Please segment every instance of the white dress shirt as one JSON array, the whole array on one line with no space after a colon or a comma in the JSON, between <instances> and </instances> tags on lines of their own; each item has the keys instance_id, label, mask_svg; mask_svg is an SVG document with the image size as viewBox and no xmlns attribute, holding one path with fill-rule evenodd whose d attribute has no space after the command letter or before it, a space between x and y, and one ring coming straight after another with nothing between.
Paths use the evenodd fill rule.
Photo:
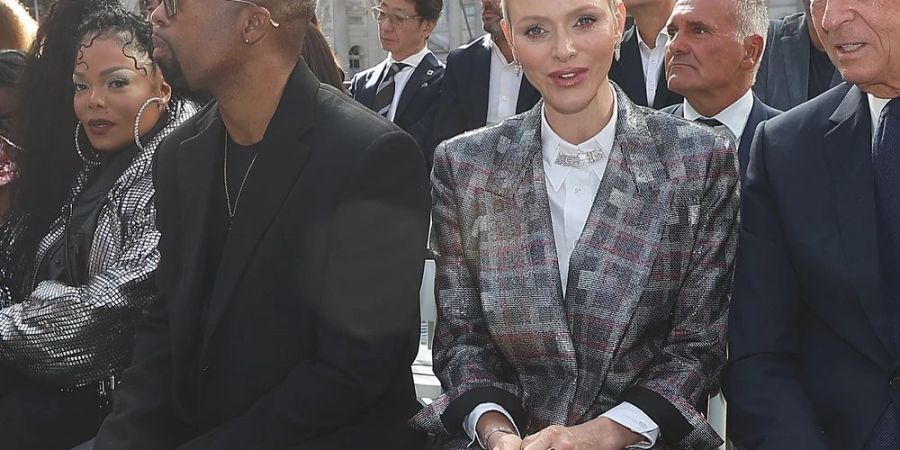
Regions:
<instances>
[{"instance_id":1,"label":"white dress shirt","mask_svg":"<svg viewBox=\"0 0 900 450\"><path fill-rule=\"evenodd\" d=\"M664 67L664 60L665 48L668 41L668 36L665 29L660 30L655 43L655 47L651 49L642 38L636 26L635 31L637 38L642 61L648 105L652 107L654 103L661 72Z\"/></svg>"},{"instance_id":2,"label":"white dress shirt","mask_svg":"<svg viewBox=\"0 0 900 450\"><path fill-rule=\"evenodd\" d=\"M881 113L891 99L884 99L876 97L871 94L867 94L868 101L872 122L872 126L873 136L877 129L877 128Z\"/></svg>"},{"instance_id":3,"label":"white dress shirt","mask_svg":"<svg viewBox=\"0 0 900 450\"><path fill-rule=\"evenodd\" d=\"M516 114L518 98L522 79L522 71L518 69L517 65L507 60L489 34L485 42L489 43L492 54L490 66L490 75L487 116L487 125L497 124Z\"/></svg>"},{"instance_id":4,"label":"white dress shirt","mask_svg":"<svg viewBox=\"0 0 900 450\"><path fill-rule=\"evenodd\" d=\"M710 119L715 119L722 123L734 137L734 142L736 146L740 145L741 139L754 104L753 92L749 89L744 95ZM708 118L698 113L685 97L683 104L683 115L685 119L693 121L699 118ZM756 130L749 130L752 132Z\"/></svg>"},{"instance_id":5,"label":"white dress shirt","mask_svg":"<svg viewBox=\"0 0 900 450\"><path fill-rule=\"evenodd\" d=\"M395 60L392 54L388 56L384 67L390 67L390 65L397 62L408 65L394 76L395 89L392 104L387 116L388 120L394 121L397 108L407 83L418 66L422 61L431 52L426 45L418 52L401 61ZM380 80L384 80L384 75L382 72Z\"/></svg>"},{"instance_id":6,"label":"white dress shirt","mask_svg":"<svg viewBox=\"0 0 900 450\"><path fill-rule=\"evenodd\" d=\"M614 141L617 118L617 101L614 94L613 116L606 126L594 137L583 143L576 145L567 142L551 129L542 110L542 127L541 132L544 169L555 243L564 296L566 291L569 260L583 231L605 171ZM636 406L628 402L623 402L601 415L642 436L645 440L629 448L649 449L654 445L659 436L659 427L652 419ZM599 150L604 151L604 157L590 165L577 168L557 165L555 161L559 153L574 154ZM464 420L465 431L472 440L484 446L476 432L477 421L485 412L496 411L512 418L501 406L491 403L478 405Z\"/></svg>"}]
</instances>

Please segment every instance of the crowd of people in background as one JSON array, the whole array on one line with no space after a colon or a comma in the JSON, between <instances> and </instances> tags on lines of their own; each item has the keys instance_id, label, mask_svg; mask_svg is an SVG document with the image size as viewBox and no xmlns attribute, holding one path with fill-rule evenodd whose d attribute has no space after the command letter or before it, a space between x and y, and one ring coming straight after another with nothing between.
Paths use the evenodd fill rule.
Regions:
<instances>
[{"instance_id":1,"label":"crowd of people in background","mask_svg":"<svg viewBox=\"0 0 900 450\"><path fill-rule=\"evenodd\" d=\"M610 450L641 448L714 449L725 443L708 419L709 398L721 392L728 402L728 438L740 449L828 449L895 450L900 448L900 0L803 0L804 12L770 21L766 0L481 0L484 35L439 59L428 47L444 6L443 0L378 0L370 9L387 59L348 78L318 23L315 0L144 0L136 13L115 0L56 0L37 23L16 0L0 2L0 447L29 450L203 449ZM437 312L432 365L444 394L423 403L417 400L410 369L420 341L419 293L425 257L435 258Z\"/></svg>"}]
</instances>

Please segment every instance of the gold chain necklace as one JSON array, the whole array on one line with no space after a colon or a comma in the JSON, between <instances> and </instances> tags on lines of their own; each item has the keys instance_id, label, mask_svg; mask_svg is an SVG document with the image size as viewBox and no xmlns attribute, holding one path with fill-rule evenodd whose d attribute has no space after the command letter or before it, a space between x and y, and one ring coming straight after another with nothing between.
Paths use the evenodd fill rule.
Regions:
<instances>
[{"instance_id":1,"label":"gold chain necklace","mask_svg":"<svg viewBox=\"0 0 900 450\"><path fill-rule=\"evenodd\" d=\"M233 208L232 205L229 189L228 176L228 134L226 131L225 138L225 146L223 170L224 186L229 217L229 224L234 217L236 213L239 201L249 174L253 167L258 156L258 152L254 155L244 175L235 199Z\"/></svg>"}]
</instances>

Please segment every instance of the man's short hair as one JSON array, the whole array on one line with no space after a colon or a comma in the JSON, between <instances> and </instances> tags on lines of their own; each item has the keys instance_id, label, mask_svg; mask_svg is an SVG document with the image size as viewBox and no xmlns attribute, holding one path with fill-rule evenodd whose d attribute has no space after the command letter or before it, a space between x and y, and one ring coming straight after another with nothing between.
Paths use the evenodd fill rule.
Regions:
<instances>
[{"instance_id":1,"label":"man's short hair","mask_svg":"<svg viewBox=\"0 0 900 450\"><path fill-rule=\"evenodd\" d=\"M415 6L416 14L426 21L437 22L440 16L443 6L443 0L412 0Z\"/></svg>"},{"instance_id":2,"label":"man's short hair","mask_svg":"<svg viewBox=\"0 0 900 450\"><path fill-rule=\"evenodd\" d=\"M734 0L736 25L736 39L742 40L753 35L760 35L765 41L767 38L768 24L769 22L767 5L766 0Z\"/></svg>"},{"instance_id":3,"label":"man's short hair","mask_svg":"<svg viewBox=\"0 0 900 450\"><path fill-rule=\"evenodd\" d=\"M264 2L258 2L262 5L267 7L276 21L282 22L301 21L304 23L309 22L315 16L318 0L267 0Z\"/></svg>"}]
</instances>

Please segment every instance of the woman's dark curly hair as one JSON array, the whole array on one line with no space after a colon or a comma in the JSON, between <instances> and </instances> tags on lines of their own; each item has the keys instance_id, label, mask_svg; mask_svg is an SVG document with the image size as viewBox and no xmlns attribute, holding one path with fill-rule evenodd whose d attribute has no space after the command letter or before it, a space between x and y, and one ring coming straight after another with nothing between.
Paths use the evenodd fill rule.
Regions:
<instances>
[{"instance_id":1,"label":"woman's dark curly hair","mask_svg":"<svg viewBox=\"0 0 900 450\"><path fill-rule=\"evenodd\" d=\"M17 165L17 183L7 220L0 229L0 285L9 289L14 296L20 298L28 295L32 289L31 275L37 246L68 200L69 190L83 163L74 150L73 136L77 120L74 112L72 75L77 57L83 48L91 45L99 36L116 36L122 43L122 51L135 62L136 68L148 69L139 59L146 58L149 62L153 50L151 25L140 17L123 9L118 0L57 0L41 25L31 48L19 88L20 107L13 136L15 140L24 150L13 157ZM149 70L156 71L155 65L150 63Z\"/></svg>"}]
</instances>

